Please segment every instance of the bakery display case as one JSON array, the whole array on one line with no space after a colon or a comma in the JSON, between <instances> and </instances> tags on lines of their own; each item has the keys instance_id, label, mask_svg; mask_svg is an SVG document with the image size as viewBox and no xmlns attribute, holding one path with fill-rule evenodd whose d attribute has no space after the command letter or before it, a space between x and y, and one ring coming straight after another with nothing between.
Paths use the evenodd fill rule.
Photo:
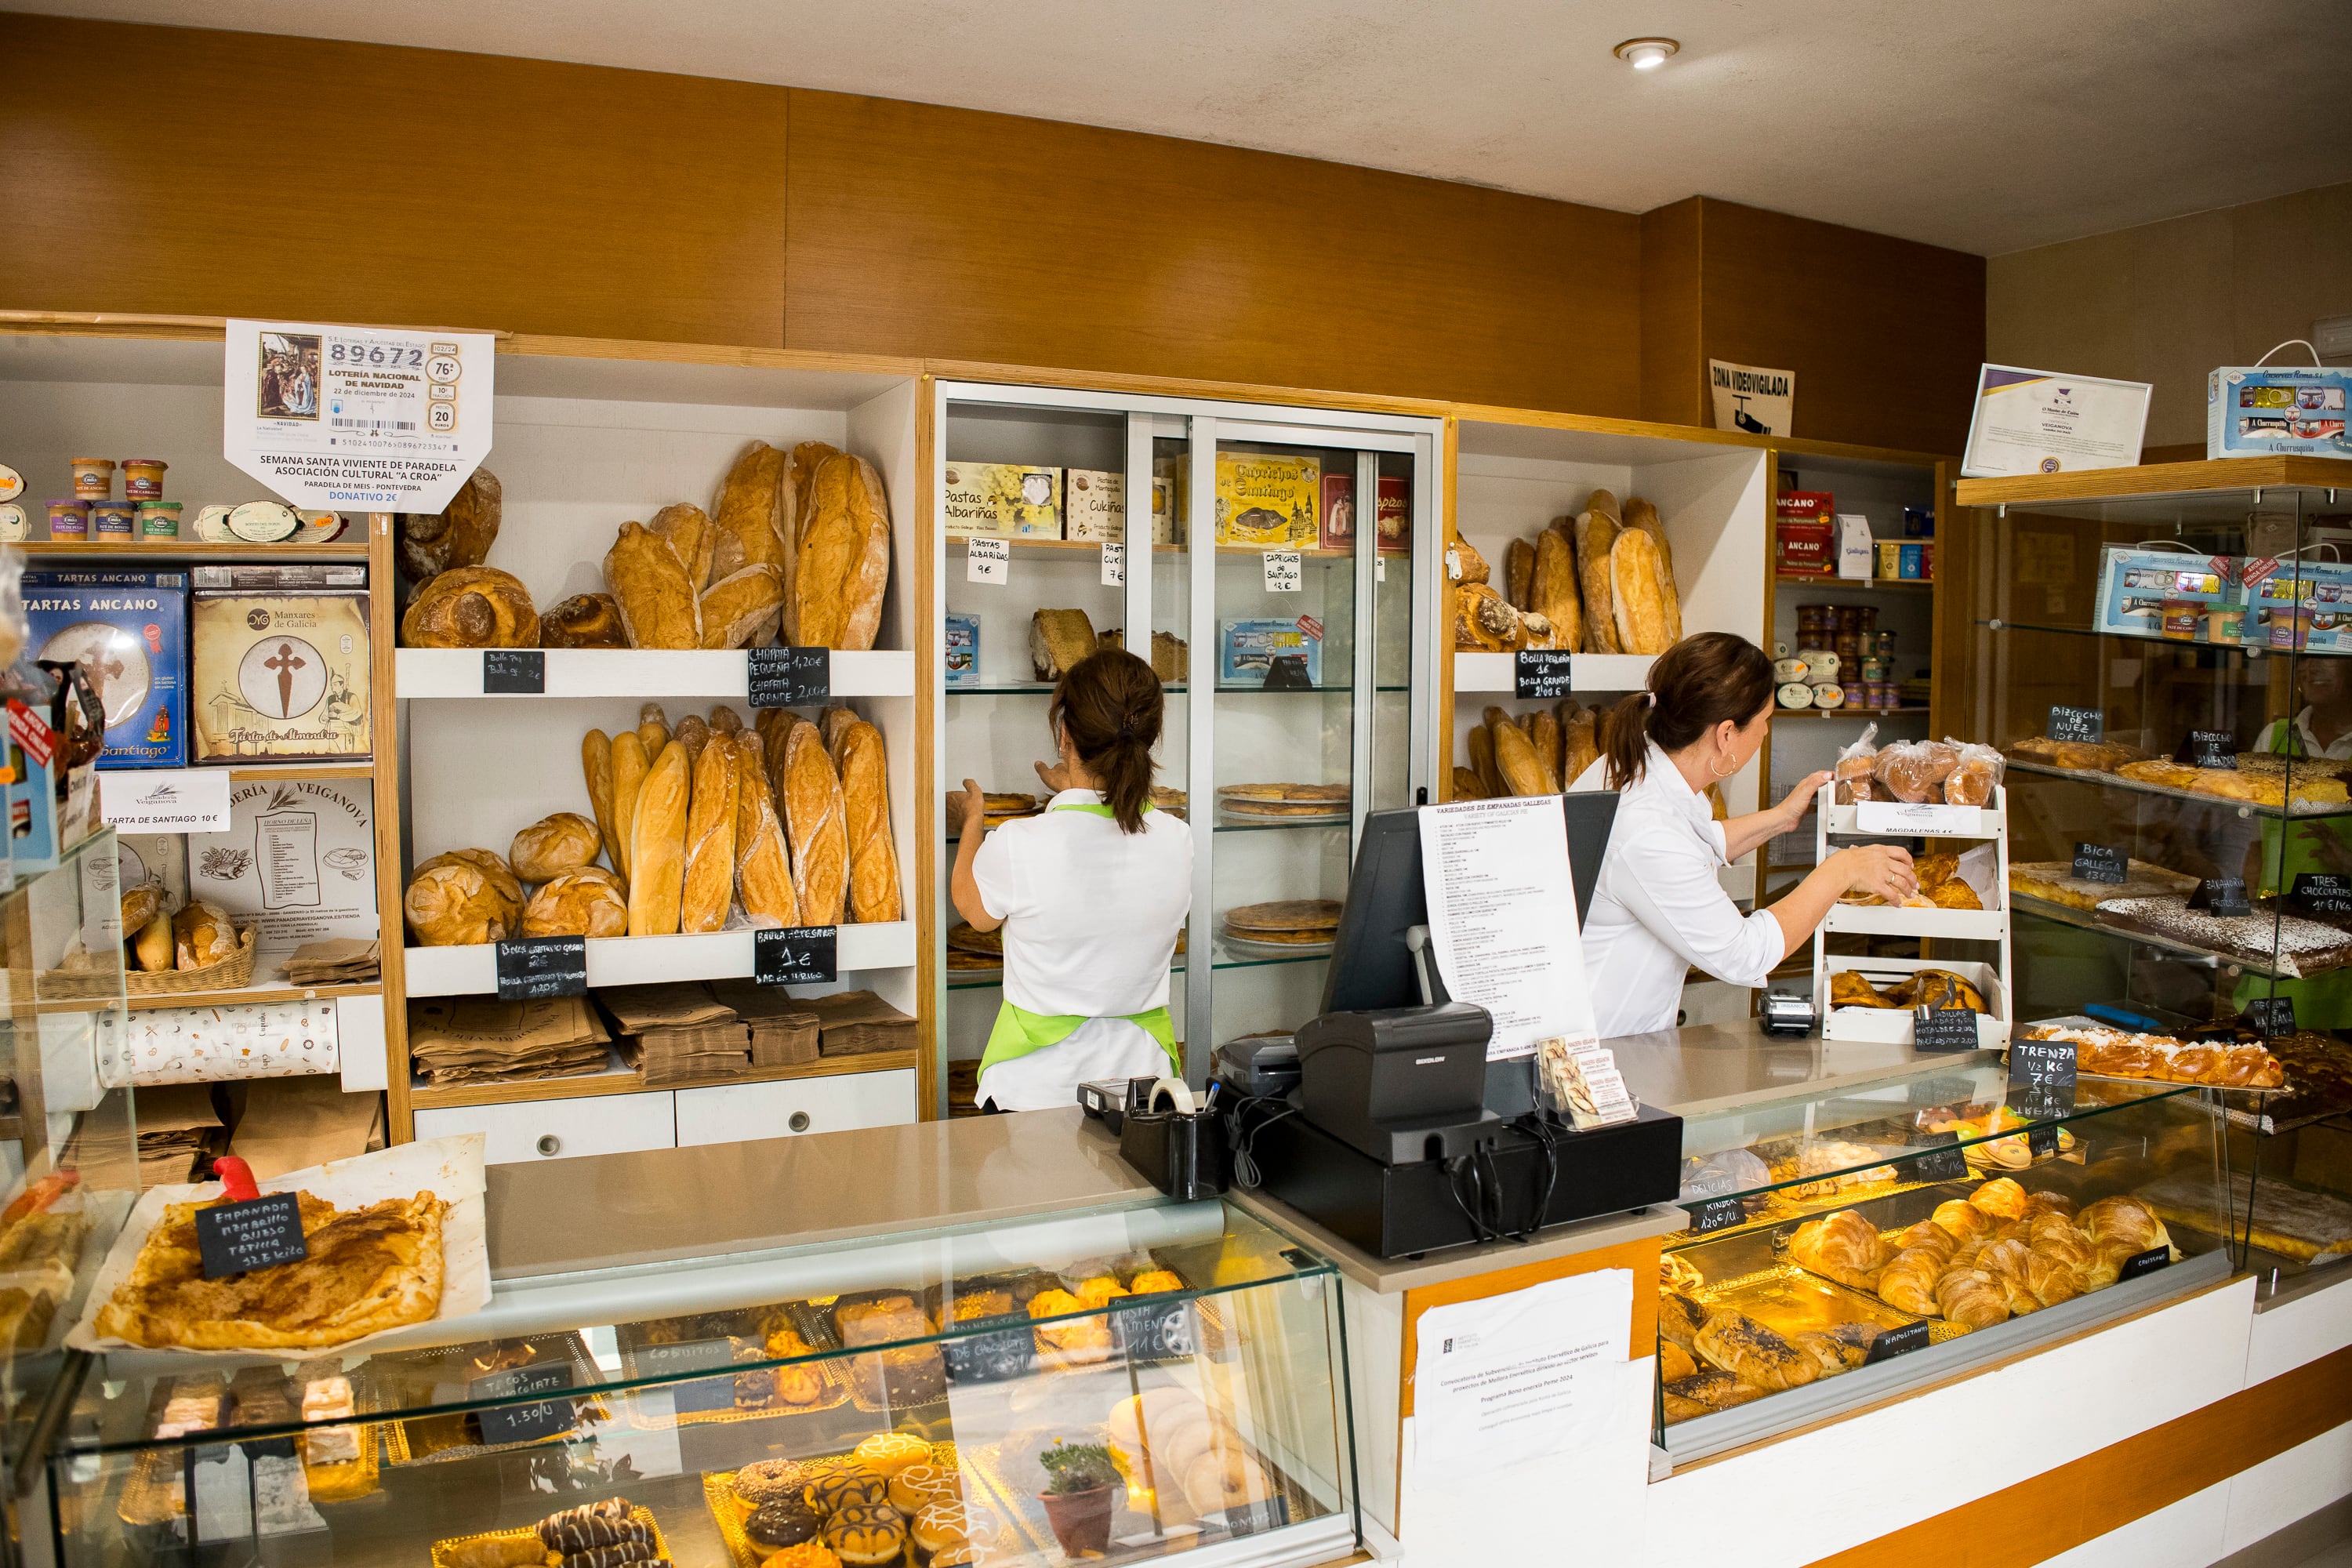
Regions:
<instances>
[{"instance_id":1,"label":"bakery display case","mask_svg":"<svg viewBox=\"0 0 2352 1568\"><path fill-rule=\"evenodd\" d=\"M2084 1078L2069 1089L2006 1071L1990 1051L1967 1051L1819 1079L1790 1088L1762 1086L1685 1110L1682 1202L1691 1224L1665 1240L1659 1298L1657 1442L1678 1460L1700 1458L1989 1363L2227 1278L2233 1258L2221 1231L2226 1196L2220 1097L2203 1086ZM1822 1044L1822 1059L1856 1049Z\"/></svg>"},{"instance_id":2,"label":"bakery display case","mask_svg":"<svg viewBox=\"0 0 2352 1568\"><path fill-rule=\"evenodd\" d=\"M1329 1561L1353 1549L1356 1530L1337 1279L1330 1265L1223 1203L1131 1204L979 1228L904 1229L872 1239L500 1279L482 1314L442 1328L472 1334L464 1343L397 1337L315 1359L119 1351L96 1357L64 1422L48 1471L56 1500L56 1561L68 1568L226 1555L478 1568L535 1564L553 1552L573 1568L664 1561L700 1568L1141 1561L1181 1551L1189 1561L1284 1564Z\"/></svg>"},{"instance_id":3,"label":"bakery display case","mask_svg":"<svg viewBox=\"0 0 2352 1568\"><path fill-rule=\"evenodd\" d=\"M1441 427L1434 419L945 382L938 386L942 529L936 575L941 645L937 789L944 800L972 777L988 792L991 824L1043 810L1046 796L1032 763L1053 756L1046 709L1059 673L1100 645L1147 654L1167 691L1156 804L1187 814L1195 848L1192 915L1175 958L1169 1004L1192 1078L1202 1077L1212 1046L1244 1034L1286 1031L1315 1014L1358 828L1370 810L1410 804L1430 780L1433 746L1426 626L1433 612L1435 491ZM1001 959L992 938L961 925L940 878L941 1040L950 1110L971 1110L971 1077L1002 995Z\"/></svg>"},{"instance_id":4,"label":"bakery display case","mask_svg":"<svg viewBox=\"0 0 2352 1568\"><path fill-rule=\"evenodd\" d=\"M2018 1030L2071 1038L2084 1074L2199 1082L2217 1089L2228 1110L2231 1196L2218 1217L2267 1302L2330 1282L2333 1264L2352 1255L2352 1174L2339 1129L2352 1106L2352 503L2328 464L2272 458L1962 482L1955 557L1969 610L1970 735L2006 750Z\"/></svg>"}]
</instances>

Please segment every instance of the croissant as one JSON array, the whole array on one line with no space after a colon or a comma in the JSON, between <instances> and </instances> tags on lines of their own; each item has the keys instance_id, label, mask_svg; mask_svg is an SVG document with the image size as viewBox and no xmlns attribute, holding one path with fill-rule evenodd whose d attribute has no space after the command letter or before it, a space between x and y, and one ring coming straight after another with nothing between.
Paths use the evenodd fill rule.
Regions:
<instances>
[{"instance_id":1,"label":"croissant","mask_svg":"<svg viewBox=\"0 0 2352 1568\"><path fill-rule=\"evenodd\" d=\"M1930 1215L1933 1221L1964 1243L1970 1237L1987 1229L1990 1222L1984 1212L1963 1200L1954 1199L1941 1203Z\"/></svg>"},{"instance_id":2,"label":"croissant","mask_svg":"<svg viewBox=\"0 0 2352 1568\"><path fill-rule=\"evenodd\" d=\"M2047 1247L2062 1247L2074 1248L2086 1259L2095 1244L2069 1216L2054 1213L2033 1215L2028 1221L2026 1236L2029 1245L2038 1250Z\"/></svg>"},{"instance_id":3,"label":"croissant","mask_svg":"<svg viewBox=\"0 0 2352 1568\"><path fill-rule=\"evenodd\" d=\"M2077 1213L2077 1205L2074 1199L2062 1194L2045 1190L2029 1194L2027 1205L2028 1218L2046 1215L2055 1215L2071 1218Z\"/></svg>"},{"instance_id":4,"label":"croissant","mask_svg":"<svg viewBox=\"0 0 2352 1568\"><path fill-rule=\"evenodd\" d=\"M2095 1244L2090 1259L2077 1270L2081 1289L2086 1293L2106 1288L2119 1280L2121 1265L2134 1255L2120 1247L2099 1246Z\"/></svg>"},{"instance_id":5,"label":"croissant","mask_svg":"<svg viewBox=\"0 0 2352 1568\"><path fill-rule=\"evenodd\" d=\"M1799 1226L1790 1242L1790 1255L1806 1268L1843 1284L1864 1289L1872 1289L1875 1274L1888 1261L1887 1247L1874 1227L1853 1210L1843 1210Z\"/></svg>"},{"instance_id":6,"label":"croissant","mask_svg":"<svg viewBox=\"0 0 2352 1568\"><path fill-rule=\"evenodd\" d=\"M1996 1287L2001 1291L2011 1315L2020 1315L2039 1310L2042 1304L2030 1289L2026 1277L2031 1253L2024 1242L2012 1238L1991 1243L1979 1254L1973 1267L1974 1271L1989 1274Z\"/></svg>"},{"instance_id":7,"label":"croissant","mask_svg":"<svg viewBox=\"0 0 2352 1568\"><path fill-rule=\"evenodd\" d=\"M1940 1264L1948 1262L1960 1239L1932 1220L1924 1220L1913 1226L1897 1237L1893 1244L1898 1253L1909 1250L1921 1249L1934 1252Z\"/></svg>"},{"instance_id":8,"label":"croissant","mask_svg":"<svg viewBox=\"0 0 2352 1568\"><path fill-rule=\"evenodd\" d=\"M2054 1306L2081 1295L2080 1275L2075 1266L2068 1260L2037 1247L2028 1253L2025 1281L2041 1307Z\"/></svg>"},{"instance_id":9,"label":"croissant","mask_svg":"<svg viewBox=\"0 0 2352 1568\"><path fill-rule=\"evenodd\" d=\"M2012 1179L2002 1177L1986 1182L1970 1194L1967 1201L1973 1206L1989 1215L2012 1219L2023 1217L2027 1211L2028 1198L2023 1188Z\"/></svg>"},{"instance_id":10,"label":"croissant","mask_svg":"<svg viewBox=\"0 0 2352 1568\"><path fill-rule=\"evenodd\" d=\"M1971 1268L1958 1268L1948 1271L1937 1282L1937 1301L1941 1316L1961 1327L1970 1330L1992 1326L2006 1321L2010 1315L2004 1294L1989 1273Z\"/></svg>"},{"instance_id":11,"label":"croissant","mask_svg":"<svg viewBox=\"0 0 2352 1568\"><path fill-rule=\"evenodd\" d=\"M1819 1375L1817 1363L1779 1333L1744 1314L1726 1310L1709 1314L1696 1338L1694 1348L1700 1358L1745 1383L1771 1392L1809 1384Z\"/></svg>"},{"instance_id":12,"label":"croissant","mask_svg":"<svg viewBox=\"0 0 2352 1568\"><path fill-rule=\"evenodd\" d=\"M2104 1250L2112 1245L2128 1247L2127 1256L2168 1244L2168 1237L2160 1220L2146 1205L2129 1196L2116 1195L2096 1201L2080 1211L2076 1225Z\"/></svg>"},{"instance_id":13,"label":"croissant","mask_svg":"<svg viewBox=\"0 0 2352 1568\"><path fill-rule=\"evenodd\" d=\"M1945 1266L1943 1258L1928 1247L1916 1247L1905 1249L1879 1273L1876 1290L1883 1300L1901 1310L1923 1316L1936 1316L1939 1310L1936 1289Z\"/></svg>"}]
</instances>

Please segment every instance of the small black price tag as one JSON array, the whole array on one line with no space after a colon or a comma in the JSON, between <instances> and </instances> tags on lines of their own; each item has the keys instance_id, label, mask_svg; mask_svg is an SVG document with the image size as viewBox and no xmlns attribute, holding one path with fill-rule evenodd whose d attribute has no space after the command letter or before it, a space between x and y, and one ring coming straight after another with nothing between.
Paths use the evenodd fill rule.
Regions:
<instances>
[{"instance_id":1,"label":"small black price tag","mask_svg":"<svg viewBox=\"0 0 2352 1568\"><path fill-rule=\"evenodd\" d=\"M2054 705L2050 710L2045 733L2047 739L2063 742L2098 742L2104 739L2104 718L2101 709Z\"/></svg>"},{"instance_id":2,"label":"small black price tag","mask_svg":"<svg viewBox=\"0 0 2352 1568\"><path fill-rule=\"evenodd\" d=\"M1569 696L1572 690L1570 679L1571 651L1558 649L1519 649L1515 656L1515 695L1521 700L1553 700Z\"/></svg>"},{"instance_id":3,"label":"small black price tag","mask_svg":"<svg viewBox=\"0 0 2352 1568\"><path fill-rule=\"evenodd\" d=\"M1957 1132L1932 1135L1937 1146L1911 1159L1908 1163L1909 1179L1924 1183L1932 1183L1966 1180L1969 1174L1964 1151L1959 1147Z\"/></svg>"},{"instance_id":4,"label":"small black price tag","mask_svg":"<svg viewBox=\"0 0 2352 1568\"><path fill-rule=\"evenodd\" d=\"M1881 1331L1873 1341L1868 1350L1864 1364L1874 1364L1900 1355L1927 1348L1930 1342L1930 1323L1920 1321Z\"/></svg>"},{"instance_id":5,"label":"small black price tag","mask_svg":"<svg viewBox=\"0 0 2352 1568\"><path fill-rule=\"evenodd\" d=\"M2244 880L2239 878L2204 879L2186 900L2186 908L2225 917L2248 915L2252 912Z\"/></svg>"},{"instance_id":6,"label":"small black price tag","mask_svg":"<svg viewBox=\"0 0 2352 1568\"><path fill-rule=\"evenodd\" d=\"M2055 1157L2060 1150L2059 1130L2054 1124L2029 1128L2027 1139L2030 1158L2040 1160Z\"/></svg>"},{"instance_id":7,"label":"small black price tag","mask_svg":"<svg viewBox=\"0 0 2352 1568\"><path fill-rule=\"evenodd\" d=\"M1915 1009L1913 1047L1920 1051L1939 1052L1969 1051L1979 1048L1978 1013L1964 1006L1932 1008L1924 1006Z\"/></svg>"},{"instance_id":8,"label":"small black price tag","mask_svg":"<svg viewBox=\"0 0 2352 1568\"><path fill-rule=\"evenodd\" d=\"M301 1260L308 1258L307 1243L301 1230L299 1195L292 1192L270 1194L249 1201L219 1205L195 1211L194 1221L204 1278L210 1279Z\"/></svg>"},{"instance_id":9,"label":"small black price tag","mask_svg":"<svg viewBox=\"0 0 2352 1568\"><path fill-rule=\"evenodd\" d=\"M506 939L497 942L495 957L497 994L501 1001L525 1001L585 994L586 989L585 938L579 935Z\"/></svg>"},{"instance_id":10,"label":"small black price tag","mask_svg":"<svg viewBox=\"0 0 2352 1568\"><path fill-rule=\"evenodd\" d=\"M1271 1497L1228 1509L1211 1518L1223 1522L1228 1531L1236 1536L1252 1534L1285 1527L1290 1522L1286 1499L1278 1493Z\"/></svg>"},{"instance_id":11,"label":"small black price tag","mask_svg":"<svg viewBox=\"0 0 2352 1568\"><path fill-rule=\"evenodd\" d=\"M670 1376L691 1372L722 1372L733 1363L733 1348L729 1341L722 1339L641 1346L635 1353L635 1365L641 1375ZM671 1385L675 1406L680 1413L734 1409L734 1381L731 1374L698 1378Z\"/></svg>"},{"instance_id":12,"label":"small black price tag","mask_svg":"<svg viewBox=\"0 0 2352 1568\"><path fill-rule=\"evenodd\" d=\"M1734 1195L1683 1205L1690 1218L1689 1230L1696 1235L1705 1235L1737 1226L1744 1221L1745 1212L1740 1201Z\"/></svg>"},{"instance_id":13,"label":"small black price tag","mask_svg":"<svg viewBox=\"0 0 2352 1568\"><path fill-rule=\"evenodd\" d=\"M541 649L484 649L481 690L486 694L544 694L545 686L545 655Z\"/></svg>"},{"instance_id":14,"label":"small black price tag","mask_svg":"<svg viewBox=\"0 0 2352 1568\"><path fill-rule=\"evenodd\" d=\"M763 929L754 931L755 984L769 985L830 982L837 978L837 927Z\"/></svg>"},{"instance_id":15,"label":"small black price tag","mask_svg":"<svg viewBox=\"0 0 2352 1568\"><path fill-rule=\"evenodd\" d=\"M2170 1260L2169 1249L2166 1247L2159 1247L2133 1256L2123 1262L2118 1272L2118 1280L2135 1279L2168 1267Z\"/></svg>"},{"instance_id":16,"label":"small black price tag","mask_svg":"<svg viewBox=\"0 0 2352 1568\"><path fill-rule=\"evenodd\" d=\"M482 1408L476 1413L484 1445L534 1441L559 1436L573 1429L578 1420L572 1401L566 1399ZM512 1370L472 1381L468 1386L468 1399L488 1400L568 1389L572 1381L570 1370L560 1363Z\"/></svg>"},{"instance_id":17,"label":"small black price tag","mask_svg":"<svg viewBox=\"0 0 2352 1568\"><path fill-rule=\"evenodd\" d=\"M2250 1026L2266 1038L2295 1033L2297 1027L2293 997L2288 995L2252 998L2244 1007L2245 1018Z\"/></svg>"},{"instance_id":18,"label":"small black price tag","mask_svg":"<svg viewBox=\"0 0 2352 1568\"><path fill-rule=\"evenodd\" d=\"M2179 763L2194 767L2236 770L2235 742L2232 731L2190 730L2172 759Z\"/></svg>"},{"instance_id":19,"label":"small black price tag","mask_svg":"<svg viewBox=\"0 0 2352 1568\"><path fill-rule=\"evenodd\" d=\"M830 700L830 649L823 647L763 647L748 649L749 704L756 709L819 705Z\"/></svg>"},{"instance_id":20,"label":"small black price tag","mask_svg":"<svg viewBox=\"0 0 2352 1568\"><path fill-rule=\"evenodd\" d=\"M2299 872L2293 877L2288 900L2291 908L2302 913L2322 916L2352 915L2352 879L2337 874Z\"/></svg>"},{"instance_id":21,"label":"small black price tag","mask_svg":"<svg viewBox=\"0 0 2352 1568\"><path fill-rule=\"evenodd\" d=\"M2123 850L2087 842L2077 842L2074 847L2072 874L2074 879L2096 883L2120 885L2127 881L2128 858Z\"/></svg>"}]
</instances>

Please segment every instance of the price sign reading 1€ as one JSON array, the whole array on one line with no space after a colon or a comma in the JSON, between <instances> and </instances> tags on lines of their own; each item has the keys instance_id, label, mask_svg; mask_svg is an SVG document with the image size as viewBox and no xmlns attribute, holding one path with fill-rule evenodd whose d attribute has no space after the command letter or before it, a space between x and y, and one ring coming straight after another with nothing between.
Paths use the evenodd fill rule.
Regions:
<instances>
[{"instance_id":1,"label":"price sign reading 1\u20ac","mask_svg":"<svg viewBox=\"0 0 2352 1568\"><path fill-rule=\"evenodd\" d=\"M1303 588L1303 574L1300 553L1297 551L1269 551L1263 553L1265 590L1270 593L1300 592Z\"/></svg>"},{"instance_id":2,"label":"price sign reading 1\u20ac","mask_svg":"<svg viewBox=\"0 0 2352 1568\"><path fill-rule=\"evenodd\" d=\"M972 538L967 541L967 576L969 582L996 585L1003 585L1009 578L1009 542L1003 539Z\"/></svg>"}]
</instances>

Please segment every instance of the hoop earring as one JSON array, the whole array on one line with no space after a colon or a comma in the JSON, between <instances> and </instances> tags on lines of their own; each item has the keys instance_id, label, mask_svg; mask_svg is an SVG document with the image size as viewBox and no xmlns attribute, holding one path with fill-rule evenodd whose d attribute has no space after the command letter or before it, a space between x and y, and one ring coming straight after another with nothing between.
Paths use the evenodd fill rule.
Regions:
<instances>
[{"instance_id":1,"label":"hoop earring","mask_svg":"<svg viewBox=\"0 0 2352 1568\"><path fill-rule=\"evenodd\" d=\"M1740 765L1736 762L1728 768L1719 768L1711 760L1710 764L1710 772L1713 777L1719 780L1731 776L1738 771Z\"/></svg>"}]
</instances>

